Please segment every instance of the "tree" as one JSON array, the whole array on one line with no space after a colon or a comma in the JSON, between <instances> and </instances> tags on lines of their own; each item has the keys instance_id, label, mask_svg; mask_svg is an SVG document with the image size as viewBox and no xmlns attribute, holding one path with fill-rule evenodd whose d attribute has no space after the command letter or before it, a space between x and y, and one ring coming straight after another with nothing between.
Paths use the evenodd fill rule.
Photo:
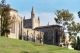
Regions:
<instances>
[{"instance_id":1,"label":"tree","mask_svg":"<svg viewBox=\"0 0 80 53\"><path fill-rule=\"evenodd\" d=\"M76 41L74 49L79 50L80 50L80 37L78 35L77 40L78 41Z\"/></svg>"},{"instance_id":2,"label":"tree","mask_svg":"<svg viewBox=\"0 0 80 53\"><path fill-rule=\"evenodd\" d=\"M71 38L69 40L71 40L72 41L72 45L74 49L77 49L75 47L79 45L77 43L80 42L78 41L79 40L79 37L77 37L77 34L80 33L80 23L76 23L76 22L72 21L72 23L67 26L68 27L68 30L70 35L69 37ZM78 12L78 15L80 19L80 11ZM76 43L77 40L78 42ZM78 39L76 40L76 38ZM77 44L77 45L76 44Z\"/></svg>"},{"instance_id":3,"label":"tree","mask_svg":"<svg viewBox=\"0 0 80 53\"><path fill-rule=\"evenodd\" d=\"M69 27L70 30L76 33L74 34L76 35L78 33L80 33L80 23L75 23L77 24L73 23L72 22L72 26ZM77 42L76 40L74 45L73 43L74 49L79 50L80 50L80 37L78 35L77 38ZM80 10L78 13L79 19L80 17Z\"/></svg>"},{"instance_id":4,"label":"tree","mask_svg":"<svg viewBox=\"0 0 80 53\"><path fill-rule=\"evenodd\" d=\"M5 0L0 1L3 3L0 4L0 8L1 20L1 36L9 36L7 35L11 32L10 31L9 27L10 25L13 21L11 19L9 11L10 13L10 9L11 9L9 4L5 4L5 2L4 4Z\"/></svg>"},{"instance_id":5,"label":"tree","mask_svg":"<svg viewBox=\"0 0 80 53\"><path fill-rule=\"evenodd\" d=\"M80 17L80 10L78 13L79 19Z\"/></svg>"},{"instance_id":6,"label":"tree","mask_svg":"<svg viewBox=\"0 0 80 53\"><path fill-rule=\"evenodd\" d=\"M56 16L55 20L57 24L61 25L65 33L66 33L65 30L66 30L68 34L68 28L67 28L69 24L71 24L74 18L72 13L71 13L67 10L61 9L63 10L57 10L55 14ZM65 42L64 38L65 40L65 36L61 36L61 37L64 41L60 41L64 43L65 43Z\"/></svg>"}]
</instances>

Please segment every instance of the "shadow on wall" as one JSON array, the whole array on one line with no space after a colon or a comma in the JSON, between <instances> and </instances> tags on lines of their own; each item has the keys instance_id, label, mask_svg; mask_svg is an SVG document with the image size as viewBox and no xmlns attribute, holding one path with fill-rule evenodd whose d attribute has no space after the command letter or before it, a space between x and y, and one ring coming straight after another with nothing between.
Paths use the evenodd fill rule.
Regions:
<instances>
[{"instance_id":1,"label":"shadow on wall","mask_svg":"<svg viewBox=\"0 0 80 53\"><path fill-rule=\"evenodd\" d=\"M43 40L44 44L47 44L52 45L53 43L53 39L52 35L48 35L48 32L45 32L44 35Z\"/></svg>"}]
</instances>

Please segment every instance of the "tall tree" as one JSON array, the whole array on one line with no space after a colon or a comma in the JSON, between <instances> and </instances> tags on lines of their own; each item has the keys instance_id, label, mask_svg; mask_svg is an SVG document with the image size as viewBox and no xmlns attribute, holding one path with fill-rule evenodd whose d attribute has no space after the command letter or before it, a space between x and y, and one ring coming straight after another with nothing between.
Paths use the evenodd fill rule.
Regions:
<instances>
[{"instance_id":1,"label":"tall tree","mask_svg":"<svg viewBox=\"0 0 80 53\"><path fill-rule=\"evenodd\" d=\"M68 27L69 35L70 33L69 40L70 40L72 41L72 45L74 49L75 47L77 35L80 31L80 24L78 23L72 22Z\"/></svg>"},{"instance_id":2,"label":"tall tree","mask_svg":"<svg viewBox=\"0 0 80 53\"><path fill-rule=\"evenodd\" d=\"M71 22L71 24L68 25L67 27L70 35L69 37L71 38L69 40L71 40L72 41L72 45L74 49L76 49L75 47L78 46L79 44L76 44L76 41L78 41L79 37L77 37L77 34L80 33L80 23L77 23L73 21ZM80 19L80 11L78 12L78 15ZM78 39L76 40L76 38ZM78 42L77 43L78 43Z\"/></svg>"},{"instance_id":3,"label":"tall tree","mask_svg":"<svg viewBox=\"0 0 80 53\"><path fill-rule=\"evenodd\" d=\"M77 35L79 32L80 34L80 23L74 23L74 21L71 25L70 27L69 25L69 30L73 32L72 34ZM80 37L78 36L79 37L76 36L74 36L78 38L77 39L74 43L73 45L74 49L79 50L80 50ZM80 17L80 10L78 13L79 19Z\"/></svg>"},{"instance_id":4,"label":"tall tree","mask_svg":"<svg viewBox=\"0 0 80 53\"><path fill-rule=\"evenodd\" d=\"M1 36L9 36L7 35L11 32L10 31L9 27L12 22L10 15L10 9L11 9L9 4L7 4L6 5L5 0L2 0L0 6L0 8L1 12L0 10L1 18Z\"/></svg>"},{"instance_id":5,"label":"tall tree","mask_svg":"<svg viewBox=\"0 0 80 53\"><path fill-rule=\"evenodd\" d=\"M67 10L61 9L63 10L57 10L55 14L56 16L55 20L57 24L61 25L65 33L66 33L66 30L68 34L68 28L67 27L70 23L71 25L71 21L72 22L74 18L72 13L71 13ZM61 36L61 38L62 38L64 43L65 43L65 39L64 41L65 37L66 36Z\"/></svg>"}]
</instances>

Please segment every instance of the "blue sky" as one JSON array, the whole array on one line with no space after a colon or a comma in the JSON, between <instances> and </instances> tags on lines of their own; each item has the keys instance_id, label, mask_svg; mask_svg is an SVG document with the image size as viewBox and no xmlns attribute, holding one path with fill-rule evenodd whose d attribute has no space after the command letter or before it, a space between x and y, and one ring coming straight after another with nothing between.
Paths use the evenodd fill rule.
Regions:
<instances>
[{"instance_id":1,"label":"blue sky","mask_svg":"<svg viewBox=\"0 0 80 53\"><path fill-rule=\"evenodd\" d=\"M26 16L26 18L30 18L30 14L32 6L34 6L35 11L37 16L39 16L41 20L42 25L47 25L48 22L50 22L50 24L54 24L55 22L53 20L54 18L52 17L56 16L54 14L56 10L62 9L66 9L70 10L70 12L74 13L74 15L77 19L74 20L79 21L79 19L77 17L77 13L80 9L80 0L6 0L6 2L10 4L12 8L17 9L20 15L22 16Z\"/></svg>"}]
</instances>

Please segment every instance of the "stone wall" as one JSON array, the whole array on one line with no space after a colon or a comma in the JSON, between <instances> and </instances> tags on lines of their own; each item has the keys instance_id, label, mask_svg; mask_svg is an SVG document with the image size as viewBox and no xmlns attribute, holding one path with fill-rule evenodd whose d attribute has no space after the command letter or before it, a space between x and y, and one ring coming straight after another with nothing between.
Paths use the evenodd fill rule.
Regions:
<instances>
[{"instance_id":1,"label":"stone wall","mask_svg":"<svg viewBox=\"0 0 80 53\"><path fill-rule=\"evenodd\" d=\"M14 21L10 26L10 34L7 36L10 38L19 39L20 31L21 27L20 29L21 25L21 17L19 16L17 11L11 10L10 12L10 16L13 21Z\"/></svg>"},{"instance_id":2,"label":"stone wall","mask_svg":"<svg viewBox=\"0 0 80 53\"><path fill-rule=\"evenodd\" d=\"M41 31L44 32L44 43L46 44L50 44L59 45L60 43L60 37L62 36L62 32L61 34L62 30L61 27L57 25L51 25L47 26L43 26L35 28L35 30Z\"/></svg>"},{"instance_id":3,"label":"stone wall","mask_svg":"<svg viewBox=\"0 0 80 53\"><path fill-rule=\"evenodd\" d=\"M29 41L27 40L40 43L43 43L43 37L44 33L42 32L31 29L27 28L24 28L23 31L22 39L25 40Z\"/></svg>"}]
</instances>

